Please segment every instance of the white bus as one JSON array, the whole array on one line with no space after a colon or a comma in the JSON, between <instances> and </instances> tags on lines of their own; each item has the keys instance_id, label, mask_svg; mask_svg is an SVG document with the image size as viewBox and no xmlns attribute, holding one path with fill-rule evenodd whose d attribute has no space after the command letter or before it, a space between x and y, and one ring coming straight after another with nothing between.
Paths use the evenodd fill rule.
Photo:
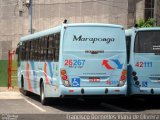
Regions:
<instances>
[{"instance_id":1,"label":"white bus","mask_svg":"<svg viewBox=\"0 0 160 120\"><path fill-rule=\"evenodd\" d=\"M122 26L118 25L106 24L79 23L75 24L63 24L57 27L46 30L30 35L25 36L21 38L17 51L18 55L18 84L20 88L27 92L29 91L41 96L41 104L47 104L47 98L54 97L54 98L72 96L92 96L97 95L101 96L110 95L126 95L127 84L126 83L126 70L127 66L126 59L126 49L125 32Z\"/></svg>"}]
</instances>

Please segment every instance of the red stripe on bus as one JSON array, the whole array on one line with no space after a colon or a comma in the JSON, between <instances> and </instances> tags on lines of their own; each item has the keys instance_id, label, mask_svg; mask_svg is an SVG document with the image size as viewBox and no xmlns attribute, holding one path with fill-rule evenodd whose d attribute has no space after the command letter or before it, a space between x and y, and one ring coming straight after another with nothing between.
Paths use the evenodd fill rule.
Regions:
<instances>
[{"instance_id":1,"label":"red stripe on bus","mask_svg":"<svg viewBox=\"0 0 160 120\"><path fill-rule=\"evenodd\" d=\"M49 82L47 74L47 63L45 63L44 66L44 74L46 82L47 85Z\"/></svg>"},{"instance_id":2,"label":"red stripe on bus","mask_svg":"<svg viewBox=\"0 0 160 120\"><path fill-rule=\"evenodd\" d=\"M26 66L26 78L28 83L28 87L29 91L33 91L32 88L30 79L29 70L29 63L27 63Z\"/></svg>"}]
</instances>

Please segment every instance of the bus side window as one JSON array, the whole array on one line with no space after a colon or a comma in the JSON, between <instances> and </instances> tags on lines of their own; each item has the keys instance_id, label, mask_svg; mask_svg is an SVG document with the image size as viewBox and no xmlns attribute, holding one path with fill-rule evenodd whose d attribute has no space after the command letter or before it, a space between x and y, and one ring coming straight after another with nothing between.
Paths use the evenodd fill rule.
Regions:
<instances>
[{"instance_id":1,"label":"bus side window","mask_svg":"<svg viewBox=\"0 0 160 120\"><path fill-rule=\"evenodd\" d=\"M28 60L33 60L33 41L34 40L30 41L30 58L29 56L30 59Z\"/></svg>"},{"instance_id":2,"label":"bus side window","mask_svg":"<svg viewBox=\"0 0 160 120\"><path fill-rule=\"evenodd\" d=\"M39 41L40 44L39 49L39 57L40 61L43 61L44 60L44 56L43 53L44 55L43 49L44 51L44 37L42 37Z\"/></svg>"},{"instance_id":3,"label":"bus side window","mask_svg":"<svg viewBox=\"0 0 160 120\"><path fill-rule=\"evenodd\" d=\"M131 42L131 36L126 36L126 42L127 54L127 63L129 63L130 59L130 54Z\"/></svg>"},{"instance_id":4,"label":"bus side window","mask_svg":"<svg viewBox=\"0 0 160 120\"><path fill-rule=\"evenodd\" d=\"M30 41L30 60L34 60L32 59L33 53L33 41Z\"/></svg>"},{"instance_id":5,"label":"bus side window","mask_svg":"<svg viewBox=\"0 0 160 120\"><path fill-rule=\"evenodd\" d=\"M37 39L35 43L35 61L37 61L39 57L39 45L40 47L39 43L39 39Z\"/></svg>"},{"instance_id":6,"label":"bus side window","mask_svg":"<svg viewBox=\"0 0 160 120\"><path fill-rule=\"evenodd\" d=\"M35 61L36 60L37 50L37 38L34 42L34 56L33 60Z\"/></svg>"},{"instance_id":7,"label":"bus side window","mask_svg":"<svg viewBox=\"0 0 160 120\"><path fill-rule=\"evenodd\" d=\"M51 60L50 61L54 59L54 36L49 36L48 41L48 47L47 60Z\"/></svg>"},{"instance_id":8,"label":"bus side window","mask_svg":"<svg viewBox=\"0 0 160 120\"><path fill-rule=\"evenodd\" d=\"M55 62L58 62L59 60L59 54L60 40L60 33L57 33L55 36L54 44L55 52L54 51Z\"/></svg>"},{"instance_id":9,"label":"bus side window","mask_svg":"<svg viewBox=\"0 0 160 120\"><path fill-rule=\"evenodd\" d=\"M24 61L25 60L26 50L26 48L25 50L26 44L25 46L26 42L23 42L22 45L22 51L21 60Z\"/></svg>"},{"instance_id":10,"label":"bus side window","mask_svg":"<svg viewBox=\"0 0 160 120\"><path fill-rule=\"evenodd\" d=\"M30 58L29 59L30 55L30 41L27 41L26 44L26 60L29 60Z\"/></svg>"},{"instance_id":11,"label":"bus side window","mask_svg":"<svg viewBox=\"0 0 160 120\"><path fill-rule=\"evenodd\" d=\"M35 60L35 56L36 44L36 40L33 40L32 43L32 60Z\"/></svg>"},{"instance_id":12,"label":"bus side window","mask_svg":"<svg viewBox=\"0 0 160 120\"><path fill-rule=\"evenodd\" d=\"M25 45L25 59L23 60L27 60L27 44L28 44L26 40Z\"/></svg>"},{"instance_id":13,"label":"bus side window","mask_svg":"<svg viewBox=\"0 0 160 120\"><path fill-rule=\"evenodd\" d=\"M46 60L47 60L47 51L48 41L48 37L47 35L44 39L43 52L43 59Z\"/></svg>"},{"instance_id":14,"label":"bus side window","mask_svg":"<svg viewBox=\"0 0 160 120\"><path fill-rule=\"evenodd\" d=\"M53 60L55 61L53 62L58 62L59 60L59 49L60 37L60 33L57 33L52 36L49 36L48 41L48 50L47 59L52 61Z\"/></svg>"},{"instance_id":15,"label":"bus side window","mask_svg":"<svg viewBox=\"0 0 160 120\"><path fill-rule=\"evenodd\" d=\"M40 59L41 61L45 61L46 60L47 50L47 37L44 37L40 39L40 52L39 56L40 54Z\"/></svg>"},{"instance_id":16,"label":"bus side window","mask_svg":"<svg viewBox=\"0 0 160 120\"><path fill-rule=\"evenodd\" d=\"M34 60L35 58L35 40L33 40L32 42L31 40L31 44L30 55L30 60Z\"/></svg>"},{"instance_id":17,"label":"bus side window","mask_svg":"<svg viewBox=\"0 0 160 120\"><path fill-rule=\"evenodd\" d=\"M37 41L39 41L38 44L39 44L38 49L38 60L41 61L41 51L42 53L41 49L42 45L41 47L42 41L43 38L42 38Z\"/></svg>"}]
</instances>

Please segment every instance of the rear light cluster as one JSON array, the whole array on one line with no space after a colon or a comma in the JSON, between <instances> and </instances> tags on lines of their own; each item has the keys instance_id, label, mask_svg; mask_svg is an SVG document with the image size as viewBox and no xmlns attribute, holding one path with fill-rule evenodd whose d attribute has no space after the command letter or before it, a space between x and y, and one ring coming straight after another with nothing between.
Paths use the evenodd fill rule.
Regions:
<instances>
[{"instance_id":1,"label":"rear light cluster","mask_svg":"<svg viewBox=\"0 0 160 120\"><path fill-rule=\"evenodd\" d=\"M133 70L132 75L133 79L135 83L135 85L139 86L140 82L138 81L138 77L136 75L138 74L134 71Z\"/></svg>"},{"instance_id":2,"label":"rear light cluster","mask_svg":"<svg viewBox=\"0 0 160 120\"><path fill-rule=\"evenodd\" d=\"M122 72L120 80L118 86L120 87L124 85L126 81L127 70L126 72L125 68Z\"/></svg>"},{"instance_id":3,"label":"rear light cluster","mask_svg":"<svg viewBox=\"0 0 160 120\"><path fill-rule=\"evenodd\" d=\"M67 74L66 70L62 69L61 72L61 77L63 84L67 87L71 86L70 85Z\"/></svg>"}]
</instances>

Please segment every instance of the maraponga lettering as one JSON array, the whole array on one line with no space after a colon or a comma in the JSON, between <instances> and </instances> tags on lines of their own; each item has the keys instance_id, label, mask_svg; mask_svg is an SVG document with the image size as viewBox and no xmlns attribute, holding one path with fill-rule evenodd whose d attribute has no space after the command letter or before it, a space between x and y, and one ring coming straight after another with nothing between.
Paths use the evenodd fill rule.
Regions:
<instances>
[{"instance_id":1,"label":"maraponga lettering","mask_svg":"<svg viewBox=\"0 0 160 120\"><path fill-rule=\"evenodd\" d=\"M73 37L73 41L82 41L80 42L86 41L90 41L94 44L96 42L102 42L100 41L105 42L108 44L111 42L114 42L115 40L115 38L85 38L81 36L83 35L78 36L78 38L75 34Z\"/></svg>"}]
</instances>

